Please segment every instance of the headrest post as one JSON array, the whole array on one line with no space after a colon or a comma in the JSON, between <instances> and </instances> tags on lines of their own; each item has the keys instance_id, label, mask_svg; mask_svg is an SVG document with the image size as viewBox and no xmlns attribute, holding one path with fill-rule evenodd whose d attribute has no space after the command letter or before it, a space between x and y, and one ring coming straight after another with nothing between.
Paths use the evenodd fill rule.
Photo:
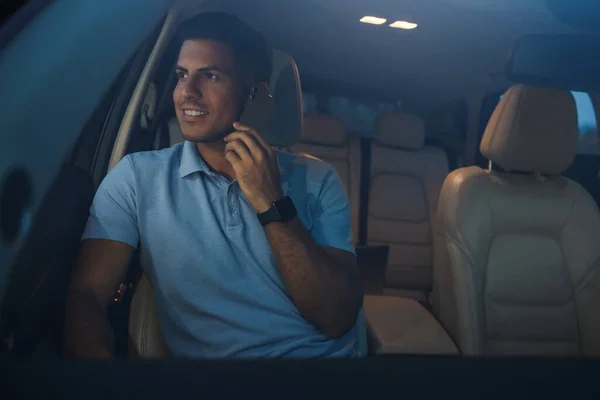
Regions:
<instances>
[{"instance_id":1,"label":"headrest post","mask_svg":"<svg viewBox=\"0 0 600 400\"><path fill-rule=\"evenodd\" d=\"M537 172L533 175L535 175L535 179L538 181L542 182L546 181L546 177L542 174L538 172Z\"/></svg>"}]
</instances>

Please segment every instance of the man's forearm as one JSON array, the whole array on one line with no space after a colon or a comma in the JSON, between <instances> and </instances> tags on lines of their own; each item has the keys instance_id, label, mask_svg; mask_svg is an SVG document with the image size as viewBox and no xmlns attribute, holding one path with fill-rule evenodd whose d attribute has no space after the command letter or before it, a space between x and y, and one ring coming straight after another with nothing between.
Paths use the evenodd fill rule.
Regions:
<instances>
[{"instance_id":1,"label":"man's forearm","mask_svg":"<svg viewBox=\"0 0 600 400\"><path fill-rule=\"evenodd\" d=\"M282 278L295 304L304 317L316 326L328 337L336 338L347 332L355 323L357 313L362 303L362 291L356 265L343 265L328 254L323 248L316 244L298 217L286 223L270 223L265 228L266 234L278 262Z\"/></svg>"},{"instance_id":2,"label":"man's forearm","mask_svg":"<svg viewBox=\"0 0 600 400\"><path fill-rule=\"evenodd\" d=\"M66 356L71 357L100 358L108 358L112 357L109 344L110 332L111 328L106 316L106 311L92 293L84 290L72 289L69 294L67 302L65 327L64 336L64 351Z\"/></svg>"}]
</instances>

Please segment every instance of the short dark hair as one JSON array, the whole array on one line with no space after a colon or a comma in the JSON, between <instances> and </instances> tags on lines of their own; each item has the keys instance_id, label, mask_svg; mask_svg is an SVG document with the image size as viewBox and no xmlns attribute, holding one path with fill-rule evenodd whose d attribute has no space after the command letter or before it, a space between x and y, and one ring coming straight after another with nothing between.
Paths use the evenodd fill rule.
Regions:
<instances>
[{"instance_id":1,"label":"short dark hair","mask_svg":"<svg viewBox=\"0 0 600 400\"><path fill-rule=\"evenodd\" d=\"M201 39L212 40L228 45L232 50L236 64L249 72L254 82L269 81L272 73L272 51L265 37L235 16L227 13L219 12L210 12L201 14L184 22L180 27L178 33L178 41L181 46L185 40Z\"/></svg>"}]
</instances>

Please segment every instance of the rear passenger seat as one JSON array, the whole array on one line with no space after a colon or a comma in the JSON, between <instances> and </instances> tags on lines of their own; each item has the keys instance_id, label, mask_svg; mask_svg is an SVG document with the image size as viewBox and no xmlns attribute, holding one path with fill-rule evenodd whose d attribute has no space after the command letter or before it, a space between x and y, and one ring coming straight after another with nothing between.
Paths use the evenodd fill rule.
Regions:
<instances>
[{"instance_id":1,"label":"rear passenger seat","mask_svg":"<svg viewBox=\"0 0 600 400\"><path fill-rule=\"evenodd\" d=\"M307 114L304 118L301 142L291 147L291 152L302 155L311 156L321 159L335 168L345 187L350 203L351 222L355 244L358 237L360 174L360 142L358 138L348 136L343 121L336 117L317 114Z\"/></svg>"},{"instance_id":2,"label":"rear passenger seat","mask_svg":"<svg viewBox=\"0 0 600 400\"><path fill-rule=\"evenodd\" d=\"M432 288L432 245L431 214L435 208L441 187L448 173L448 164L445 152L440 148L425 146L425 129L423 120L416 115L395 111L385 111L378 117L376 137L371 150L371 157L367 228L367 240L369 245L389 245L390 247L384 294L411 298L427 303L429 294Z\"/></svg>"}]
</instances>

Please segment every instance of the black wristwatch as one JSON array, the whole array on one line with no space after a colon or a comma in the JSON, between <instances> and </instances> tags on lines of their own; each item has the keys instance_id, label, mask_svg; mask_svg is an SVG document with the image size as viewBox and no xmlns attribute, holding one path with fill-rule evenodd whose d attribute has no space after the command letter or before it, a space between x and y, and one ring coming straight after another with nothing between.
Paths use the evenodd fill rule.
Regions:
<instances>
[{"instance_id":1,"label":"black wristwatch","mask_svg":"<svg viewBox=\"0 0 600 400\"><path fill-rule=\"evenodd\" d=\"M292 200L289 196L287 196L279 200L274 201L271 206L267 211L261 213L257 213L257 216L262 226L265 226L270 223L275 222L286 222L291 220L296 217L297 211L294 204Z\"/></svg>"}]
</instances>

